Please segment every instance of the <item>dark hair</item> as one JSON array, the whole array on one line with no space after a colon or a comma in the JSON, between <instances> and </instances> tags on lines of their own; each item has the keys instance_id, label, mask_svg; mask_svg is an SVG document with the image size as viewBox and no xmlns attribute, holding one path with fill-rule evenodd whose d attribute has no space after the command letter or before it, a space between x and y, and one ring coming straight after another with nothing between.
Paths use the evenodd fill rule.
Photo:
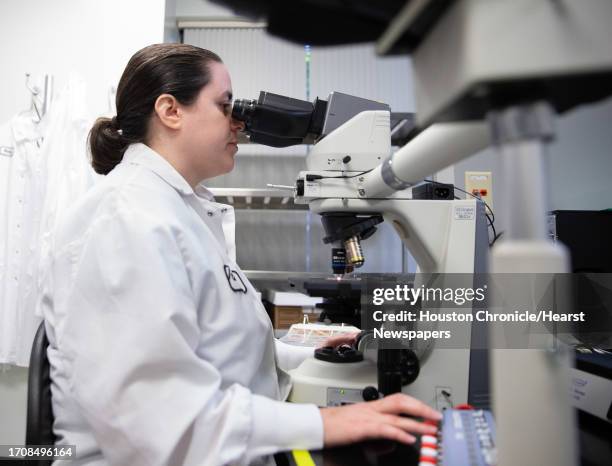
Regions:
<instances>
[{"instance_id":1,"label":"dark hair","mask_svg":"<svg viewBox=\"0 0 612 466\"><path fill-rule=\"evenodd\" d=\"M182 105L190 105L195 101L200 90L210 82L209 62L223 63L221 59L211 51L185 44L156 44L141 49L131 57L122 75L117 89L116 100L117 116L112 118L98 118L89 133L89 143L92 159L92 166L97 173L107 175L122 159L125 151L130 144L144 141L147 134L150 117L153 112L156 99L163 94L172 94Z\"/></svg>"}]
</instances>

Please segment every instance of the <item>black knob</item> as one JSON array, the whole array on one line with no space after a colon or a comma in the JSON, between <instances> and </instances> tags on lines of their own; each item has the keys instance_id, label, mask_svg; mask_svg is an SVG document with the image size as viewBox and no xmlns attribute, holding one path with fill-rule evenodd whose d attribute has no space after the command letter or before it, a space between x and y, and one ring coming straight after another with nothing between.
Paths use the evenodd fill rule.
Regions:
<instances>
[{"instance_id":1,"label":"black knob","mask_svg":"<svg viewBox=\"0 0 612 466\"><path fill-rule=\"evenodd\" d=\"M413 350L407 349L403 349L401 352L401 365L402 381L402 385L408 385L412 383L417 379L420 372L420 363L418 358Z\"/></svg>"},{"instance_id":2,"label":"black knob","mask_svg":"<svg viewBox=\"0 0 612 466\"><path fill-rule=\"evenodd\" d=\"M353 363L363 361L363 354L360 352L347 345L344 345L336 348L332 347L327 347L317 348L314 353L315 359L335 363Z\"/></svg>"},{"instance_id":3,"label":"black knob","mask_svg":"<svg viewBox=\"0 0 612 466\"><path fill-rule=\"evenodd\" d=\"M347 155L348 156L345 156L342 160L342 161L344 164L348 164L351 160L351 157Z\"/></svg>"},{"instance_id":4,"label":"black knob","mask_svg":"<svg viewBox=\"0 0 612 466\"><path fill-rule=\"evenodd\" d=\"M379 394L378 389L372 386L366 386L362 391L362 396L365 402L366 401L371 401L379 399Z\"/></svg>"}]
</instances>

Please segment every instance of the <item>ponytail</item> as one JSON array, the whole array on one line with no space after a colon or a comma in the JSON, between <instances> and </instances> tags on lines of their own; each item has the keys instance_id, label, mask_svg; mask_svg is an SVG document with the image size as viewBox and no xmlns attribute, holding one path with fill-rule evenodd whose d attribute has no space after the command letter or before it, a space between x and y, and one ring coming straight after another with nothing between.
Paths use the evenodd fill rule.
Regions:
<instances>
[{"instance_id":1,"label":"ponytail","mask_svg":"<svg viewBox=\"0 0 612 466\"><path fill-rule=\"evenodd\" d=\"M118 126L116 117L110 118L101 117L96 120L89 134L88 142L91 153L92 159L91 163L96 173L105 175L109 173L116 165L120 163L129 144L128 140L122 136L122 132Z\"/></svg>"}]
</instances>

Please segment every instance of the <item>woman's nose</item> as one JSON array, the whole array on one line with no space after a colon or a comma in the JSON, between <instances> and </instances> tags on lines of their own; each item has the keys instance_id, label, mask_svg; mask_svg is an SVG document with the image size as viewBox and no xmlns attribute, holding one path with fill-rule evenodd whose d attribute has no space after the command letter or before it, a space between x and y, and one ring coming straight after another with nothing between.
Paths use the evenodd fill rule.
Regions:
<instances>
[{"instance_id":1,"label":"woman's nose","mask_svg":"<svg viewBox=\"0 0 612 466\"><path fill-rule=\"evenodd\" d=\"M240 131L244 130L245 125L243 121L240 121L232 118L230 123L231 125L231 129L234 131Z\"/></svg>"}]
</instances>

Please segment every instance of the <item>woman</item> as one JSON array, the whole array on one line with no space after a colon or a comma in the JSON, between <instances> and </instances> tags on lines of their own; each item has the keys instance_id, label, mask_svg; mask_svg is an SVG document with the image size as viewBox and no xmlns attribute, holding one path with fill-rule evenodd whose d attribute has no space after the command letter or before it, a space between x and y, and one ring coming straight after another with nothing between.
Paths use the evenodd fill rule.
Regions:
<instances>
[{"instance_id":1,"label":"woman","mask_svg":"<svg viewBox=\"0 0 612 466\"><path fill-rule=\"evenodd\" d=\"M307 355L303 350L276 343L269 320L251 285L234 261L233 209L215 202L201 182L233 169L239 123L231 120L232 89L228 71L215 53L187 45L165 44L146 47L130 58L117 90L117 117L97 120L90 133L90 147L95 171L107 175L65 218L57 233L44 302L44 314L50 346L53 406L58 445L77 445L77 464L152 465L200 465L245 464L265 461L263 457L282 450L323 448L373 438L386 438L408 443L415 442L412 433L432 433L436 429L400 415L409 414L437 420L440 414L404 394L347 407L319 409L313 405L283 403L291 385L285 369L297 366Z\"/></svg>"}]
</instances>

